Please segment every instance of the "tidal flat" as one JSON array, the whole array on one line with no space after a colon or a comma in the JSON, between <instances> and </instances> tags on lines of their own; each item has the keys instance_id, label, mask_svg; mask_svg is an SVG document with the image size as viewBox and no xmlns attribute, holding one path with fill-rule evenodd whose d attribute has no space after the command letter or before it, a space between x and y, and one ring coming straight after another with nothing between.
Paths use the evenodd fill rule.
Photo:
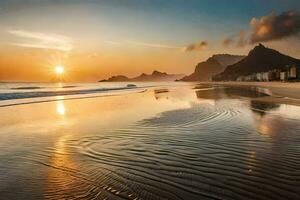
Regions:
<instances>
[{"instance_id":1,"label":"tidal flat","mask_svg":"<svg viewBox=\"0 0 300 200\"><path fill-rule=\"evenodd\" d=\"M283 98L274 97L268 91L255 87L240 87L200 84L190 85L164 86L150 88L117 95L89 98L68 99L58 98L54 101L5 106L0 108L0 199L151 199L300 199L300 106L287 104Z\"/></svg>"}]
</instances>

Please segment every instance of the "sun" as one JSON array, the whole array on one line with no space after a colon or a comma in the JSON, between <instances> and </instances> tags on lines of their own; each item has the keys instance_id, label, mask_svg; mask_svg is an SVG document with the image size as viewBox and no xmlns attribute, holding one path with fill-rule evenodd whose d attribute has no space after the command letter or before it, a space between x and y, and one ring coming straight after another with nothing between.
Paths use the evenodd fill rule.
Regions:
<instances>
[{"instance_id":1,"label":"sun","mask_svg":"<svg viewBox=\"0 0 300 200\"><path fill-rule=\"evenodd\" d=\"M55 65L55 70L56 74L63 74L64 72L64 67L60 65L56 66Z\"/></svg>"}]
</instances>

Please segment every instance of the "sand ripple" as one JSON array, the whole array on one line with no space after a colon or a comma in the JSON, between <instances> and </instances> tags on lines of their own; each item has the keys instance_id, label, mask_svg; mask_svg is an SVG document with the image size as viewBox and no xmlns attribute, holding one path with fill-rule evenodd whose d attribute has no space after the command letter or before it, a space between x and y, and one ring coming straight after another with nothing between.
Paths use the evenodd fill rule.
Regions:
<instances>
[{"instance_id":1,"label":"sand ripple","mask_svg":"<svg viewBox=\"0 0 300 200\"><path fill-rule=\"evenodd\" d=\"M153 118L142 120L126 128L94 134L78 139L65 140L63 150L56 148L46 149L39 155L40 157L49 156L49 162L40 162L36 154L31 160L50 168L45 199L52 199L68 198L72 199L211 199L300 199L300 150L299 146L300 138L300 119L280 119L282 128L267 133L265 129L260 130L260 126L271 126L273 121L277 119L277 115L269 113L269 121L257 121L251 120L257 113L243 110L244 102L231 101L214 105L207 104L195 105L188 109L169 111ZM293 130L286 128L292 126Z\"/></svg>"}]
</instances>

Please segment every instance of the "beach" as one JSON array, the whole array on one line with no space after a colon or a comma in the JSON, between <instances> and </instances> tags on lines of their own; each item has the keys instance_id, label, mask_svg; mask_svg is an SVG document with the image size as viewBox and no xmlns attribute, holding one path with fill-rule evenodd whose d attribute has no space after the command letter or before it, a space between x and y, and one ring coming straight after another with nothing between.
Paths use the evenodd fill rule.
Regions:
<instances>
[{"instance_id":1,"label":"beach","mask_svg":"<svg viewBox=\"0 0 300 200\"><path fill-rule=\"evenodd\" d=\"M289 98L296 99L300 99L300 82L244 82L231 81L227 82L215 82L215 84L229 86L245 86L262 87L271 90L274 96L286 97Z\"/></svg>"},{"instance_id":2,"label":"beach","mask_svg":"<svg viewBox=\"0 0 300 200\"><path fill-rule=\"evenodd\" d=\"M300 198L298 189L300 185L299 174L300 161L299 156L300 107L274 99L284 100L284 98L274 97L257 88L213 86L206 84L174 84L170 83L139 88L124 92L111 91L110 95L71 95L40 102L36 99L26 99L26 104L16 104L19 100L12 100L15 104L1 103L6 106L0 107L0 189L1 199L144 199L296 199Z\"/></svg>"}]
</instances>

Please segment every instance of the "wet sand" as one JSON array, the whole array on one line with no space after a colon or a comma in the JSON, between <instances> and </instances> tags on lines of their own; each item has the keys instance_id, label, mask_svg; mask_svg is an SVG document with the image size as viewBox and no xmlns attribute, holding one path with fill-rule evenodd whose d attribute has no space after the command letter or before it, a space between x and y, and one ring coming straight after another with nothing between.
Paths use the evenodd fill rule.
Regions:
<instances>
[{"instance_id":1,"label":"wet sand","mask_svg":"<svg viewBox=\"0 0 300 200\"><path fill-rule=\"evenodd\" d=\"M92 98L66 100L62 98L57 101L2 107L0 109L0 199L132 199L171 199L175 200L192 199L299 199L300 175L300 107L276 102L275 98L262 93L260 89L227 87L212 87L208 85L189 85L173 87L162 87L134 93Z\"/></svg>"},{"instance_id":2,"label":"wet sand","mask_svg":"<svg viewBox=\"0 0 300 200\"><path fill-rule=\"evenodd\" d=\"M291 83L283 82L235 82L231 81L233 82L219 82L207 83L209 84L213 84L229 86L248 86L261 87L265 88L270 89L275 96L286 97L300 100L300 82Z\"/></svg>"}]
</instances>

